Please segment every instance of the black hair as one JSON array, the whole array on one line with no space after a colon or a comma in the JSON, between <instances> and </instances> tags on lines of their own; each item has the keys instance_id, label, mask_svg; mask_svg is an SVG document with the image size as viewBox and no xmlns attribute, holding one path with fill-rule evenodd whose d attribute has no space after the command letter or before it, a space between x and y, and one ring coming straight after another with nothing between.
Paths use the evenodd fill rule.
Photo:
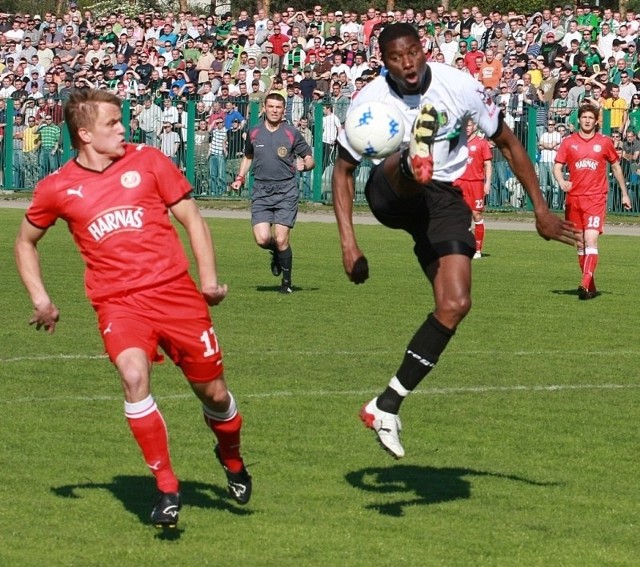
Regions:
<instances>
[{"instance_id":1,"label":"black hair","mask_svg":"<svg viewBox=\"0 0 640 567\"><path fill-rule=\"evenodd\" d=\"M379 37L379 45L382 56L384 57L388 43L402 37L409 37L419 42L420 40L416 29L411 25L407 23L397 23L385 26Z\"/></svg>"},{"instance_id":2,"label":"black hair","mask_svg":"<svg viewBox=\"0 0 640 567\"><path fill-rule=\"evenodd\" d=\"M269 100L274 100L286 105L286 101L284 97L281 94L272 92L265 97L265 103Z\"/></svg>"}]
</instances>

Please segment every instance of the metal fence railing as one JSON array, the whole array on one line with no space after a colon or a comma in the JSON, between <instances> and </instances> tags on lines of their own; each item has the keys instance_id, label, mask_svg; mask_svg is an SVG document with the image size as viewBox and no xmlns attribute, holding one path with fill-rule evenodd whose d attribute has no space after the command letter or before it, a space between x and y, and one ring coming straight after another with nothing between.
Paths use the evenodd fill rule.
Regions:
<instances>
[{"instance_id":1,"label":"metal fence railing","mask_svg":"<svg viewBox=\"0 0 640 567\"><path fill-rule=\"evenodd\" d=\"M26 103L0 99L0 186L6 189L31 190L38 181L74 156L69 135L63 119L63 101L49 99ZM237 173L244 146L244 133L260 119L261 108L256 102L245 105L248 118L243 128L231 127L227 133L228 151L227 156L211 156L209 152L209 122L211 114L203 111L197 100L182 101L184 114L171 130L179 132L180 146L175 155L171 156L192 184L195 198L241 199L250 197L253 182L250 176L240 194L227 190ZM324 101L293 102L290 116L306 118L307 127L304 136L313 148L316 165L314 171L298 174L301 200L331 203L331 180L336 147L323 139ZM539 150L538 141L545 131L549 109L543 113L539 107L525 106L517 112L505 109L508 123L525 146L536 168L542 189L551 208L561 210L564 204L564 197L552 175L553 155ZM496 210L525 209L529 206L524 191L499 150L494 148L491 191L487 198L487 208ZM152 144L162 149L161 119L152 130L142 130L144 103L126 99L123 103L123 119L129 141ZM621 162L632 200L632 214L640 214L640 162L622 159ZM365 159L355 172L356 202L365 202L364 188L372 163ZM622 212L619 186L610 174L609 211ZM577 109L572 109L557 126L566 135L576 126ZM336 116L344 116L349 100L331 103ZM603 132L610 134L609 110L603 112ZM622 140L616 139L621 154Z\"/></svg>"}]
</instances>

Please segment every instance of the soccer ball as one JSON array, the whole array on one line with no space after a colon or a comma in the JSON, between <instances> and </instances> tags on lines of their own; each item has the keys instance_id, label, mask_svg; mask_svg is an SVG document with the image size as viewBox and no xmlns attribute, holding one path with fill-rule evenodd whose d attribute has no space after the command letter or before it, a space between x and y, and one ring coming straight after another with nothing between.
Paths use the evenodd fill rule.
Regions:
<instances>
[{"instance_id":1,"label":"soccer ball","mask_svg":"<svg viewBox=\"0 0 640 567\"><path fill-rule=\"evenodd\" d=\"M397 151L403 141L404 133L404 121L400 113L394 106L377 101L367 103L363 103L350 110L345 122L345 131L349 144L362 156L372 158L384 158Z\"/></svg>"}]
</instances>

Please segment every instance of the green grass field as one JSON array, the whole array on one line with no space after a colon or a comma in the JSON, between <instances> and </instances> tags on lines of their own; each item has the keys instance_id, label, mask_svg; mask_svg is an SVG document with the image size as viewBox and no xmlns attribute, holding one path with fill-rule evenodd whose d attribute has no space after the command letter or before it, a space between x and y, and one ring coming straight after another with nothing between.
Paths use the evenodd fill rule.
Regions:
<instances>
[{"instance_id":1,"label":"green grass field","mask_svg":"<svg viewBox=\"0 0 640 567\"><path fill-rule=\"evenodd\" d=\"M27 326L31 308L13 267L12 244L23 211L0 210L0 313L0 429L1 566L294 565L461 565L637 565L639 557L637 475L640 410L637 267L639 239L631 237L603 236L597 278L602 295L591 302L579 302L575 293L579 278L574 250L527 233L487 231L486 257L474 263L474 306L437 368L403 406L405 460L392 461L356 417L361 404L381 390L396 370L409 337L432 308L432 296L404 234L373 226L357 227L361 244L370 261L371 278L364 286L351 285L343 274L335 225L300 223L293 233L295 294L283 297L275 292L278 280L269 273L268 255L253 244L248 221L211 219L221 277L230 286L229 296L213 313L225 356L226 376L245 418L244 455L254 479L254 496L248 507L237 507L226 495L223 472L213 458L211 433L205 428L199 406L178 371L168 363L155 368L152 388L169 427L174 465L182 481L184 504L179 531L168 538L147 523L155 486L127 429L118 377L104 357L92 310L83 296L81 263L63 223L51 230L40 246L45 278L62 317L53 337Z\"/></svg>"}]
</instances>

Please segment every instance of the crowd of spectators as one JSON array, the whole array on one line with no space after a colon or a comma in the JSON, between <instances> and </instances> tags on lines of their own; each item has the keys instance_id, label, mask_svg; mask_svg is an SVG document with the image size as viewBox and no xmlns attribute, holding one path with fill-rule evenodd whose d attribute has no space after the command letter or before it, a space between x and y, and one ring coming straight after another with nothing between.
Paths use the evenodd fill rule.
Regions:
<instances>
[{"instance_id":1,"label":"crowd of spectators","mask_svg":"<svg viewBox=\"0 0 640 567\"><path fill-rule=\"evenodd\" d=\"M370 7L363 13L346 10L327 11L321 4L303 12L290 8L269 14L260 9L254 15L244 9L216 16L191 13L141 13L134 17L121 13L96 14L71 2L65 14L0 14L0 124L7 122L4 98L13 98L14 186L28 186L58 165L63 103L73 88L106 88L130 103L130 140L157 146L181 167L185 167L187 124L194 119L196 135L194 151L198 178L208 194L223 194L242 154L244 134L251 119L250 108L258 108L267 93L280 92L287 101L286 119L301 129L311 145L316 118L322 115L322 156L315 159L324 169L330 165L333 149L349 103L368 82L384 72L377 39L382 28L399 21L415 24L428 60L455 66L477 77L487 92L505 112L507 122L526 144L528 112L535 112L539 171L553 205L561 206L561 198L546 165L552 162L561 137L577 128L577 107L587 100L604 110L621 157L629 163L628 176L635 175L635 163L640 155L640 99L637 45L640 17L629 10L624 14L596 6L561 4L527 15L495 10L484 14L476 7L447 10L443 7L386 11ZM188 101L195 101L195 116L189 116ZM496 182L506 186L507 178Z\"/></svg>"}]
</instances>

